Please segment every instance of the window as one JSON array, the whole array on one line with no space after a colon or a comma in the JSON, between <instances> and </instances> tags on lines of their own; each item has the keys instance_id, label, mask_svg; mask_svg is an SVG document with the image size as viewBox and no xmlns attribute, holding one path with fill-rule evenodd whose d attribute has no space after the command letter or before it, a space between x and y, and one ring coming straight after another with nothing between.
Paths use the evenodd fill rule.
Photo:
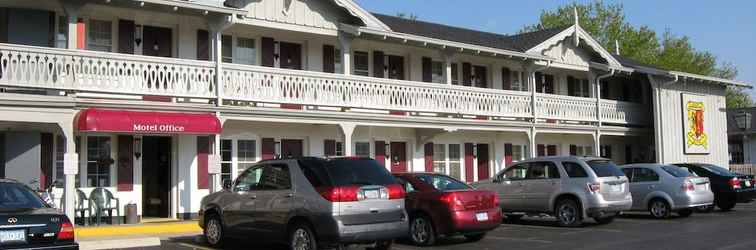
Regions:
<instances>
[{"instance_id":1,"label":"window","mask_svg":"<svg viewBox=\"0 0 756 250\"><path fill-rule=\"evenodd\" d=\"M517 165L510 168L505 171L500 177L500 179L505 180L522 180L526 178L527 170L527 166L528 165L525 164L521 165Z\"/></svg>"},{"instance_id":2,"label":"window","mask_svg":"<svg viewBox=\"0 0 756 250\"><path fill-rule=\"evenodd\" d=\"M335 145L335 152L336 156L344 156L344 149L343 142L336 142Z\"/></svg>"},{"instance_id":3,"label":"window","mask_svg":"<svg viewBox=\"0 0 756 250\"><path fill-rule=\"evenodd\" d=\"M283 164L277 164L273 165L267 165L263 168L262 175L259 180L258 189L263 190L286 190L291 188L290 175L287 165Z\"/></svg>"},{"instance_id":4,"label":"window","mask_svg":"<svg viewBox=\"0 0 756 250\"><path fill-rule=\"evenodd\" d=\"M523 160L527 158L527 154L529 154L528 147L527 145L512 145L512 161L515 162Z\"/></svg>"},{"instance_id":5,"label":"window","mask_svg":"<svg viewBox=\"0 0 756 250\"><path fill-rule=\"evenodd\" d=\"M106 136L89 136L87 139L87 183L89 187L110 187L110 168L113 163L113 159L111 157L111 138Z\"/></svg>"},{"instance_id":6,"label":"window","mask_svg":"<svg viewBox=\"0 0 756 250\"><path fill-rule=\"evenodd\" d=\"M343 73L344 71L343 72L342 58L341 51L339 48L335 48L334 51L334 73Z\"/></svg>"},{"instance_id":7,"label":"window","mask_svg":"<svg viewBox=\"0 0 756 250\"><path fill-rule=\"evenodd\" d=\"M692 176L690 172L685 170L685 169L675 166L662 166L661 168L666 172L675 177L690 177Z\"/></svg>"},{"instance_id":8,"label":"window","mask_svg":"<svg viewBox=\"0 0 756 250\"><path fill-rule=\"evenodd\" d=\"M20 184L7 182L2 182L0 185L0 211L4 212L18 210L29 210L47 207L41 199L30 189Z\"/></svg>"},{"instance_id":9,"label":"window","mask_svg":"<svg viewBox=\"0 0 756 250\"><path fill-rule=\"evenodd\" d=\"M368 76L370 75L369 70L369 55L367 52L359 51L355 51L354 54L354 74L357 75L364 76Z\"/></svg>"},{"instance_id":10,"label":"window","mask_svg":"<svg viewBox=\"0 0 756 250\"><path fill-rule=\"evenodd\" d=\"M458 85L460 84L459 80L458 65L457 63L452 63L451 66L451 72L452 84L454 85Z\"/></svg>"},{"instance_id":11,"label":"window","mask_svg":"<svg viewBox=\"0 0 756 250\"><path fill-rule=\"evenodd\" d=\"M550 162L536 162L532 163L529 163L527 179L556 179L560 178L560 176L556 166Z\"/></svg>"},{"instance_id":12,"label":"window","mask_svg":"<svg viewBox=\"0 0 756 250\"><path fill-rule=\"evenodd\" d=\"M646 168L635 168L633 171L633 177L632 182L652 182L659 181L659 177L657 173L654 170Z\"/></svg>"},{"instance_id":13,"label":"window","mask_svg":"<svg viewBox=\"0 0 756 250\"><path fill-rule=\"evenodd\" d=\"M66 151L66 144L65 137L61 135L57 135L55 139L55 176L55 180L61 185L63 185L65 181L64 168L64 159Z\"/></svg>"},{"instance_id":14,"label":"window","mask_svg":"<svg viewBox=\"0 0 756 250\"><path fill-rule=\"evenodd\" d=\"M221 52L222 62L227 63L232 63L233 61L233 52L232 50L233 46L233 42L232 37L227 35L223 35L221 38Z\"/></svg>"},{"instance_id":15,"label":"window","mask_svg":"<svg viewBox=\"0 0 756 250\"><path fill-rule=\"evenodd\" d=\"M600 157L610 159L612 158L612 149L611 145L601 145L600 148Z\"/></svg>"},{"instance_id":16,"label":"window","mask_svg":"<svg viewBox=\"0 0 756 250\"><path fill-rule=\"evenodd\" d=\"M624 174L613 162L604 160L595 160L591 161L586 162L592 170L593 170L597 177L623 176Z\"/></svg>"},{"instance_id":17,"label":"window","mask_svg":"<svg viewBox=\"0 0 756 250\"><path fill-rule=\"evenodd\" d=\"M431 65L432 81L432 82L437 83L446 83L446 80L444 74L444 63L439 61L433 61Z\"/></svg>"},{"instance_id":18,"label":"window","mask_svg":"<svg viewBox=\"0 0 756 250\"><path fill-rule=\"evenodd\" d=\"M529 90L527 85L523 79L525 79L523 76L523 72L517 71L511 71L511 90L521 91L525 91Z\"/></svg>"},{"instance_id":19,"label":"window","mask_svg":"<svg viewBox=\"0 0 756 250\"><path fill-rule=\"evenodd\" d=\"M232 161L232 155L233 151L232 149L233 141L225 139L221 141L220 149L221 161L221 179L223 183L226 180L231 180L232 176L231 177Z\"/></svg>"},{"instance_id":20,"label":"window","mask_svg":"<svg viewBox=\"0 0 756 250\"><path fill-rule=\"evenodd\" d=\"M418 175L417 179L428 184L432 186L437 190L442 191L465 190L473 189L466 184L459 181L451 178L447 176L432 174L427 175Z\"/></svg>"},{"instance_id":21,"label":"window","mask_svg":"<svg viewBox=\"0 0 756 250\"><path fill-rule=\"evenodd\" d=\"M584 156L595 155L593 151L593 147L591 146L574 145L570 145L570 155L575 156Z\"/></svg>"},{"instance_id":22,"label":"window","mask_svg":"<svg viewBox=\"0 0 756 250\"><path fill-rule=\"evenodd\" d=\"M236 40L237 44L236 45L236 50L233 56L233 63L252 65L256 65L256 48L254 39L244 38L238 37Z\"/></svg>"},{"instance_id":23,"label":"window","mask_svg":"<svg viewBox=\"0 0 756 250\"><path fill-rule=\"evenodd\" d=\"M580 164L573 162L562 162L562 165L565 171L570 178L583 178L588 177L588 176L585 170Z\"/></svg>"},{"instance_id":24,"label":"window","mask_svg":"<svg viewBox=\"0 0 756 250\"><path fill-rule=\"evenodd\" d=\"M449 175L456 179L462 179L461 172L462 174L461 144L449 144L448 147Z\"/></svg>"},{"instance_id":25,"label":"window","mask_svg":"<svg viewBox=\"0 0 756 250\"><path fill-rule=\"evenodd\" d=\"M444 144L433 144L433 172L440 173L446 173L447 160L446 157L446 145Z\"/></svg>"},{"instance_id":26,"label":"window","mask_svg":"<svg viewBox=\"0 0 756 250\"><path fill-rule=\"evenodd\" d=\"M590 97L590 88L589 81L586 79L580 79L575 77L569 76L567 77L568 91L568 95L570 96L583 97Z\"/></svg>"},{"instance_id":27,"label":"window","mask_svg":"<svg viewBox=\"0 0 756 250\"><path fill-rule=\"evenodd\" d=\"M232 191L239 192L244 192L256 189L260 180L263 170L263 166L255 166L257 167L247 169L238 177L235 185Z\"/></svg>"},{"instance_id":28,"label":"window","mask_svg":"<svg viewBox=\"0 0 756 250\"><path fill-rule=\"evenodd\" d=\"M58 19L57 32L55 36L55 41L56 45L54 45L58 48L67 48L67 43L68 21L66 16L59 16Z\"/></svg>"},{"instance_id":29,"label":"window","mask_svg":"<svg viewBox=\"0 0 756 250\"><path fill-rule=\"evenodd\" d=\"M256 140L237 140L237 156L238 166L237 171L242 171L247 168L253 165L257 162L256 147Z\"/></svg>"},{"instance_id":30,"label":"window","mask_svg":"<svg viewBox=\"0 0 756 250\"><path fill-rule=\"evenodd\" d=\"M370 152L370 143L368 142L356 142L355 145L355 155L361 157L370 157L371 153Z\"/></svg>"},{"instance_id":31,"label":"window","mask_svg":"<svg viewBox=\"0 0 756 250\"><path fill-rule=\"evenodd\" d=\"M88 29L87 46L88 50L107 52L112 52L112 21L105 21L90 19Z\"/></svg>"}]
</instances>

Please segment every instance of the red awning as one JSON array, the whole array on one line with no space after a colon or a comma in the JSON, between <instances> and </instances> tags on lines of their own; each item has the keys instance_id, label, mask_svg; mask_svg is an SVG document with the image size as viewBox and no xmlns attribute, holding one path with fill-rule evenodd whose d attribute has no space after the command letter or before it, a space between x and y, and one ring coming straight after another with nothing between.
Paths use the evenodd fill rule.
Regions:
<instances>
[{"instance_id":1,"label":"red awning","mask_svg":"<svg viewBox=\"0 0 756 250\"><path fill-rule=\"evenodd\" d=\"M159 112L142 112L118 110L112 110L91 108L80 111L77 118L77 129L81 132L109 132L124 133L147 134L221 134L221 124L219 120L215 115L206 113L181 113Z\"/></svg>"}]
</instances>

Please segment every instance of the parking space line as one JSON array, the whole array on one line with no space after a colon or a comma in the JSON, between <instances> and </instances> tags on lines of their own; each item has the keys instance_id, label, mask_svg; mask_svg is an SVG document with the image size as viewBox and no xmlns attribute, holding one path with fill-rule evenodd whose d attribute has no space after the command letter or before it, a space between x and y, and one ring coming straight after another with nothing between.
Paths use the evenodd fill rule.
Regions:
<instances>
[{"instance_id":1,"label":"parking space line","mask_svg":"<svg viewBox=\"0 0 756 250\"><path fill-rule=\"evenodd\" d=\"M486 236L486 238L493 239L505 240L520 241L524 241L538 243L549 244L553 243L553 241L543 240L537 239L533 237L529 238L522 238L508 237L496 236L492 236L488 235L490 236Z\"/></svg>"},{"instance_id":2,"label":"parking space line","mask_svg":"<svg viewBox=\"0 0 756 250\"><path fill-rule=\"evenodd\" d=\"M182 242L177 244L179 245L190 248L194 249L211 250L216 250L213 248L205 247L201 246Z\"/></svg>"}]
</instances>

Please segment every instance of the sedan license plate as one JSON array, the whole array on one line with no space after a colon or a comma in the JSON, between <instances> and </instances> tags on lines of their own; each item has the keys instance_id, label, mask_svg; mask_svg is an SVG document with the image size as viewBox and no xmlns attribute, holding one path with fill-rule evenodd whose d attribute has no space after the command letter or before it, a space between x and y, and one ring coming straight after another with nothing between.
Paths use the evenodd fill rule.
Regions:
<instances>
[{"instance_id":1,"label":"sedan license plate","mask_svg":"<svg viewBox=\"0 0 756 250\"><path fill-rule=\"evenodd\" d=\"M611 185L611 189L609 189L613 192L622 192L622 185L620 184L616 185Z\"/></svg>"},{"instance_id":2,"label":"sedan license plate","mask_svg":"<svg viewBox=\"0 0 756 250\"><path fill-rule=\"evenodd\" d=\"M0 243L14 243L18 242L25 243L26 241L26 235L25 230L9 230L7 231L0 231Z\"/></svg>"},{"instance_id":3,"label":"sedan license plate","mask_svg":"<svg viewBox=\"0 0 756 250\"><path fill-rule=\"evenodd\" d=\"M486 213L477 213L476 216L477 221L486 221L490 218L488 218L488 214Z\"/></svg>"},{"instance_id":4,"label":"sedan license plate","mask_svg":"<svg viewBox=\"0 0 756 250\"><path fill-rule=\"evenodd\" d=\"M378 189L375 189L371 190L364 190L364 194L366 199L379 199L380 197L380 192Z\"/></svg>"}]
</instances>

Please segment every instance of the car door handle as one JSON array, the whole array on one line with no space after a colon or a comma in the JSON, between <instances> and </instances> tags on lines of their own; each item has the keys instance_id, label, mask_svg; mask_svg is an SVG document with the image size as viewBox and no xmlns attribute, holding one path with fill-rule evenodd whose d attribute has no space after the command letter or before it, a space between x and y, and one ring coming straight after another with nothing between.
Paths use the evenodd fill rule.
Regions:
<instances>
[{"instance_id":1,"label":"car door handle","mask_svg":"<svg viewBox=\"0 0 756 250\"><path fill-rule=\"evenodd\" d=\"M290 198L294 197L294 194L293 193L289 193L285 195L286 198Z\"/></svg>"}]
</instances>

